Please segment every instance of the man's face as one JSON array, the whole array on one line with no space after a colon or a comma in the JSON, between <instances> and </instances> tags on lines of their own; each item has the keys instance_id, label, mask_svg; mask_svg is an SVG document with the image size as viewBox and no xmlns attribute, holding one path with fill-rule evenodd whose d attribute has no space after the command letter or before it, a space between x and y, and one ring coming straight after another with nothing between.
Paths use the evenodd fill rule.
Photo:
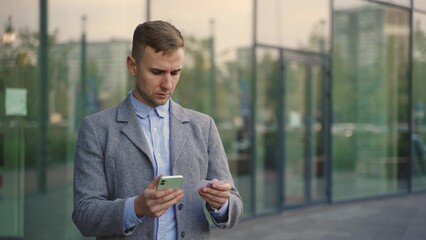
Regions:
<instances>
[{"instance_id":1,"label":"man's face","mask_svg":"<svg viewBox=\"0 0 426 240\"><path fill-rule=\"evenodd\" d=\"M129 56L127 59L127 63L129 71L135 78L135 83L134 96L143 103L151 107L165 104L171 96L179 80L181 71L183 66L184 52L183 47L170 54L166 54L163 52L158 52L156 53L154 49L150 47L146 47L143 51L141 59L137 64L135 59Z\"/></svg>"}]
</instances>

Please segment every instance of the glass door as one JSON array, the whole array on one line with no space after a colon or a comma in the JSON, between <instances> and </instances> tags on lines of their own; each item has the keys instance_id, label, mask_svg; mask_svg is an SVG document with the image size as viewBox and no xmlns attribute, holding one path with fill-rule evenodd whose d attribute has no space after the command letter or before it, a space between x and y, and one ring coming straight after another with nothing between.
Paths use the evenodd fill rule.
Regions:
<instances>
[{"instance_id":1,"label":"glass door","mask_svg":"<svg viewBox=\"0 0 426 240\"><path fill-rule=\"evenodd\" d=\"M283 142L284 146L283 157L284 164L283 169L284 207L289 207L325 201L327 188L325 136L326 128L325 114L326 110L325 105L326 99L324 79L325 79L325 65L318 61L312 61L308 58L292 57L295 54L288 56L284 53L282 73L283 87L282 108L283 106Z\"/></svg>"}]
</instances>

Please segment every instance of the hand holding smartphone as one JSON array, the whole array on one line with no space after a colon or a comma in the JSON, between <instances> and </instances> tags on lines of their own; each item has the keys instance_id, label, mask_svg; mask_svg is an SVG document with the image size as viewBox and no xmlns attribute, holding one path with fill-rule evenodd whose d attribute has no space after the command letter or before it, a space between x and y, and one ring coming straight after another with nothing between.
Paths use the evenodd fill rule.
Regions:
<instances>
[{"instance_id":1,"label":"hand holding smartphone","mask_svg":"<svg viewBox=\"0 0 426 240\"><path fill-rule=\"evenodd\" d=\"M175 189L180 189L183 182L183 176L181 175L174 175L170 176L161 176L158 183L157 188L157 190L162 190L170 188Z\"/></svg>"}]
</instances>

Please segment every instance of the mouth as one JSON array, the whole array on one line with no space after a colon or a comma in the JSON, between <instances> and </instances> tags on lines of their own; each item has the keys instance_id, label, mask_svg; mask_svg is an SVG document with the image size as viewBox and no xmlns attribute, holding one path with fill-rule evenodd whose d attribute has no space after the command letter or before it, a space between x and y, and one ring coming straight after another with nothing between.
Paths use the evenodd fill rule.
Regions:
<instances>
[{"instance_id":1,"label":"mouth","mask_svg":"<svg viewBox=\"0 0 426 240\"><path fill-rule=\"evenodd\" d=\"M171 95L168 93L156 93L156 96L161 99L165 99L169 97Z\"/></svg>"}]
</instances>

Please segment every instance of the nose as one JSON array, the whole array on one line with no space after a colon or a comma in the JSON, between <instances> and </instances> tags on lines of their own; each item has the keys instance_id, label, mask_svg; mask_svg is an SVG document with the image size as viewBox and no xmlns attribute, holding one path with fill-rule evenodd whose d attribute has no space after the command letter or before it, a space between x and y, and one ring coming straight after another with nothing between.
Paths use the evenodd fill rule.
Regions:
<instances>
[{"instance_id":1,"label":"nose","mask_svg":"<svg viewBox=\"0 0 426 240\"><path fill-rule=\"evenodd\" d=\"M166 75L165 73L163 79L161 83L161 88L169 90L170 89L172 89L172 84L173 78L170 73L166 73Z\"/></svg>"}]
</instances>

